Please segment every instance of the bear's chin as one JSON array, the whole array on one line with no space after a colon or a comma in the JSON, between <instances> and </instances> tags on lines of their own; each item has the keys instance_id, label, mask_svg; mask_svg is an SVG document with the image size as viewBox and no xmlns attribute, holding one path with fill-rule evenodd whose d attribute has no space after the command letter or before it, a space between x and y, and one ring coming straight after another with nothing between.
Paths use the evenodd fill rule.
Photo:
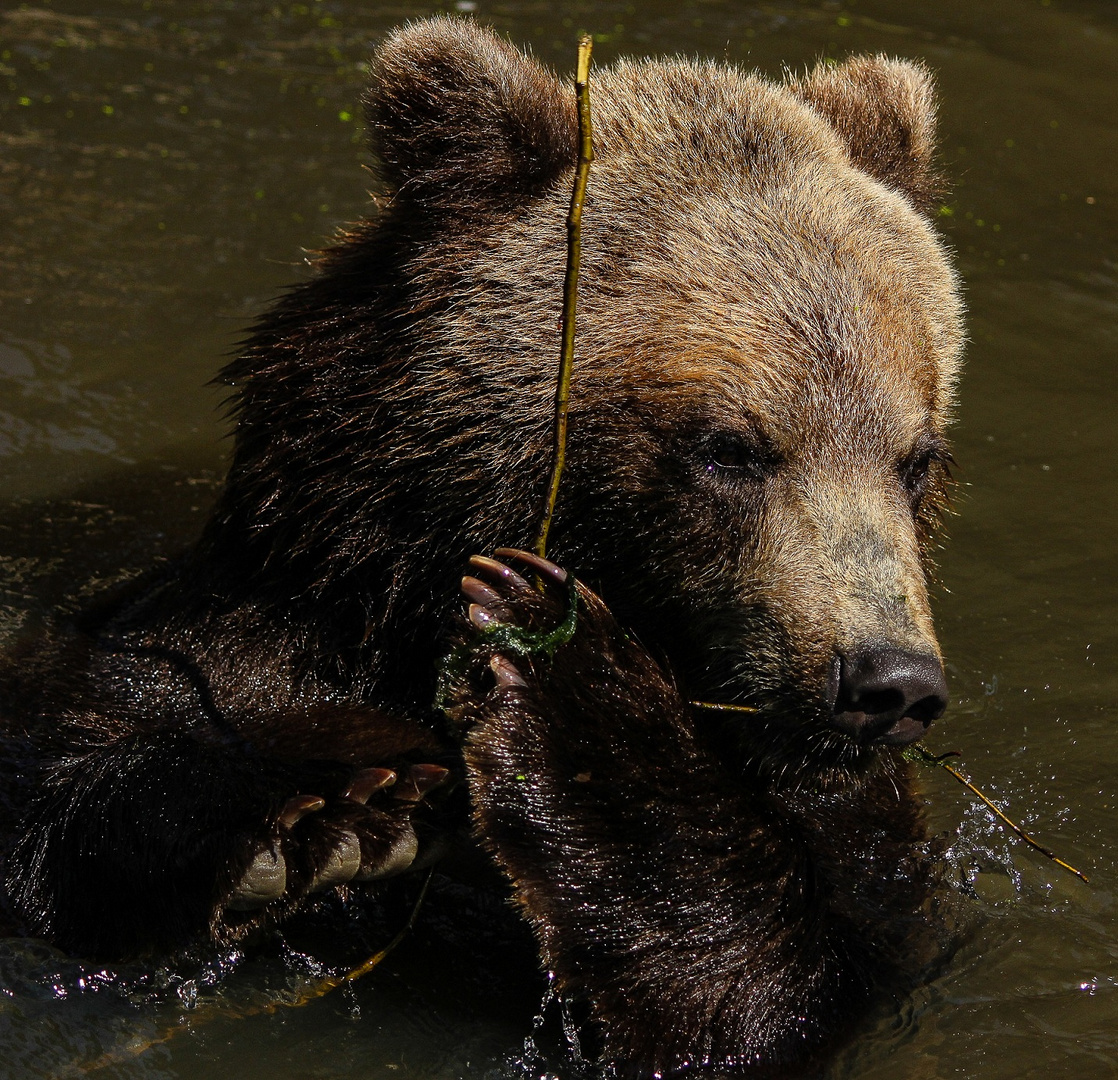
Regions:
<instances>
[{"instance_id":1,"label":"bear's chin","mask_svg":"<svg viewBox=\"0 0 1118 1080\"><path fill-rule=\"evenodd\" d=\"M748 731L737 730L736 736L730 735L745 783L762 793L785 794L835 794L857 791L873 778L898 776L904 768L903 746L894 746L883 740L862 744L833 729L824 717L802 713L790 715L786 713L752 721ZM721 742L730 733L723 731Z\"/></svg>"}]
</instances>

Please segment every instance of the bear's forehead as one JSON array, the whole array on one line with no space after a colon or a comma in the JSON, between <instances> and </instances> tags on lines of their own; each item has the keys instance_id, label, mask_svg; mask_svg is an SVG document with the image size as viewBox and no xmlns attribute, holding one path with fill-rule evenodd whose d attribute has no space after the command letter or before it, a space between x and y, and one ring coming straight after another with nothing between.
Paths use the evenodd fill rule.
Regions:
<instances>
[{"instance_id":1,"label":"bear's forehead","mask_svg":"<svg viewBox=\"0 0 1118 1080\"><path fill-rule=\"evenodd\" d=\"M693 173L720 178L747 167L759 174L774 176L790 163L822 155L836 161L846 157L840 141L831 126L787 89L730 66L702 62L691 64L667 61L622 62L596 75L593 104L595 143L600 163L618 160L628 173Z\"/></svg>"},{"instance_id":2,"label":"bear's forehead","mask_svg":"<svg viewBox=\"0 0 1118 1080\"><path fill-rule=\"evenodd\" d=\"M881 459L891 462L908 454L914 446L942 432L945 418L935 411L931 361L923 362L926 377L901 359L885 360L868 355L832 358L806 353L782 353L751 343L751 348L736 350L711 342L696 343L668 356L652 356L646 351L636 356L616 357L606 378L585 377L578 406L593 413L615 414L613 399L621 396L638 425L698 436L711 430L759 435L787 460L807 460L819 457L844 458L853 463Z\"/></svg>"},{"instance_id":3,"label":"bear's forehead","mask_svg":"<svg viewBox=\"0 0 1118 1080\"><path fill-rule=\"evenodd\" d=\"M584 213L575 394L610 409L620 401L643 401L672 415L688 411L759 417L792 447L827 431L837 439L877 429L890 445L908 443L948 421L963 338L957 281L939 239L906 197L856 169L832 126L788 89L717 64L624 63L595 75L595 156ZM524 354L551 349L565 257L568 175L550 191L471 236L466 264L459 245L426 263L453 266L463 297L447 314L447 337L455 349L477 348L489 364L493 333ZM485 315L478 323L459 317L474 302Z\"/></svg>"},{"instance_id":4,"label":"bear's forehead","mask_svg":"<svg viewBox=\"0 0 1118 1080\"><path fill-rule=\"evenodd\" d=\"M885 195L884 215L813 206L786 193L769 202L737 209L731 204L680 212L655 235L633 233L627 252L602 256L592 239L587 245L581 333L588 350L629 371L627 381L642 377L709 397L712 389L752 412L786 420L787 438L793 443L823 425L866 424L890 413L893 431L944 425L950 406L962 338L954 280L941 251L920 221L898 225ZM612 233L603 245L616 250L622 239Z\"/></svg>"},{"instance_id":5,"label":"bear's forehead","mask_svg":"<svg viewBox=\"0 0 1118 1080\"><path fill-rule=\"evenodd\" d=\"M727 67L651 63L622 64L603 76L597 132L600 145L584 219L584 293L595 351L610 352L610 342L654 358L674 377L691 384L696 370L708 379L716 367L766 401L804 398L803 408L886 397L907 416L930 413L938 427L947 419L963 340L956 278L938 237L906 200L854 167L831 127L788 90Z\"/></svg>"}]
</instances>

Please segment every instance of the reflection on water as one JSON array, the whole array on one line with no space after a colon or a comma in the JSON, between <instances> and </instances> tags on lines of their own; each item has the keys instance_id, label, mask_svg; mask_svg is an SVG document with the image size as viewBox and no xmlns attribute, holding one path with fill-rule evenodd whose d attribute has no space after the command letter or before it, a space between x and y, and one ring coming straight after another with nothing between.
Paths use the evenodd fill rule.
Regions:
<instances>
[{"instance_id":1,"label":"reflection on water","mask_svg":"<svg viewBox=\"0 0 1118 1080\"><path fill-rule=\"evenodd\" d=\"M940 74L945 159L957 189L942 218L967 278L972 342L956 443L964 495L943 560L939 620L956 698L933 746L963 749L968 773L1059 853L1092 875L1088 888L1010 840L951 778L931 771L924 782L962 894L982 917L948 971L865 1034L834 1072L847 1077L1113 1077L1118 1063L1118 973L1114 904L1116 634L1114 357L1118 323L1117 22L1108 0L851 0L847 2L479 3L478 13L558 67L570 68L577 29L594 29L600 63L624 52L693 52L778 70L859 49L922 57ZM222 471L221 388L207 385L244 327L339 223L361 215L367 186L356 105L368 43L426 7L325 0L273 4L250 0L58 0L0 11L0 499L0 632L176 550L197 530ZM142 1076L524 1076L577 1071L565 1055L557 1004L526 1046L546 988L518 928L444 881L412 937L367 981L302 1009L195 1022L214 1000L245 1010L309 976L295 944L269 943L250 956L198 957L193 971L105 973L24 941L0 945L0 1074ZM399 926L399 913L346 913L337 938L374 952Z\"/></svg>"}]
</instances>

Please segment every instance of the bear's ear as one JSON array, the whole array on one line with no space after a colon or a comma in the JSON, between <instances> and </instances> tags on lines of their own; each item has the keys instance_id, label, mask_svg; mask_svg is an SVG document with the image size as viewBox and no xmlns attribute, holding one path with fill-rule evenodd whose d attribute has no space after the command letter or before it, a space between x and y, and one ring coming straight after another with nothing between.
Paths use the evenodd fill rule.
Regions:
<instances>
[{"instance_id":1,"label":"bear's ear","mask_svg":"<svg viewBox=\"0 0 1118 1080\"><path fill-rule=\"evenodd\" d=\"M934 165L936 126L936 102L933 78L924 65L877 56L854 56L840 64L820 64L803 79L791 84L789 88L830 122L842 138L855 165L890 188L907 195L917 209L926 214L933 209L942 193L942 179Z\"/></svg>"},{"instance_id":2,"label":"bear's ear","mask_svg":"<svg viewBox=\"0 0 1118 1080\"><path fill-rule=\"evenodd\" d=\"M364 102L373 147L398 195L429 207L466 213L478 205L511 205L549 186L567 166L574 166L577 150L577 119L574 96L554 75L490 31L465 18L437 17L410 24L392 34L376 52L371 66L372 82Z\"/></svg>"}]
</instances>

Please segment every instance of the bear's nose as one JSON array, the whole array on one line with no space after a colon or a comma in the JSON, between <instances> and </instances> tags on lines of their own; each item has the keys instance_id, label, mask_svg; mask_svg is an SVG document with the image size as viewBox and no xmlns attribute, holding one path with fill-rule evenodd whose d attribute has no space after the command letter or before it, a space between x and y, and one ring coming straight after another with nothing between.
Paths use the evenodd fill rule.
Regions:
<instances>
[{"instance_id":1,"label":"bear's nose","mask_svg":"<svg viewBox=\"0 0 1118 1080\"><path fill-rule=\"evenodd\" d=\"M873 742L886 745L907 745L920 739L932 722L942 714L947 704L946 680L940 660L932 654L884 646L871 646L848 656L836 655L831 681L833 707L832 725L860 744Z\"/></svg>"}]
</instances>

